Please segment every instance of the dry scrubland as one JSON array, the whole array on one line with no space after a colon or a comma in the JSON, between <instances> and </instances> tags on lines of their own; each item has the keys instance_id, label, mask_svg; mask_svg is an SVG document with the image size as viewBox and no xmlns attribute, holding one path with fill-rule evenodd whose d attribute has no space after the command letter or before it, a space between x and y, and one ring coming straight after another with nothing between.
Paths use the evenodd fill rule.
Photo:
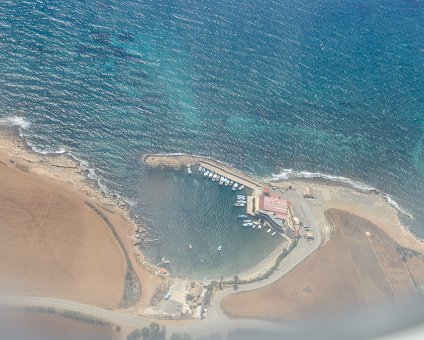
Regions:
<instances>
[{"instance_id":1,"label":"dry scrubland","mask_svg":"<svg viewBox=\"0 0 424 340\"><path fill-rule=\"evenodd\" d=\"M0 230L2 237L0 248L0 288L2 292L33 295L58 297L91 303L107 307L116 307L122 298L126 268L125 258L113 235L99 216L85 204L83 197L73 190L60 183L13 168L4 162L0 162Z\"/></svg>"},{"instance_id":2,"label":"dry scrubland","mask_svg":"<svg viewBox=\"0 0 424 340\"><path fill-rule=\"evenodd\" d=\"M416 256L406 256L406 266L402 260L393 240L387 234L374 224L367 220L341 210L332 209L327 212L327 216L333 221L335 228L332 233L331 240L287 275L278 281L264 288L253 291L233 294L223 301L222 306L225 313L232 317L241 317L284 320L291 319L298 319L314 312L323 313L333 313L339 309L363 308L379 302L400 300L404 298L417 298L418 294L414 284L418 285L424 281L424 270L423 259ZM366 236L365 231L371 232L372 238Z\"/></svg>"},{"instance_id":3,"label":"dry scrubland","mask_svg":"<svg viewBox=\"0 0 424 340\"><path fill-rule=\"evenodd\" d=\"M128 216L124 203L106 195L98 190L92 182L87 180L86 171L76 162L65 155L43 155L32 152L21 138L17 137L14 131L0 130L0 232L2 236L0 246L0 294L8 293L63 298L108 308L118 308L134 306L135 311L148 305L151 297L160 283L160 279L152 274L150 269L138 263L141 255L132 243L132 235L137 227ZM132 277L132 283L138 283L138 288L134 291L127 278Z\"/></svg>"}]
</instances>

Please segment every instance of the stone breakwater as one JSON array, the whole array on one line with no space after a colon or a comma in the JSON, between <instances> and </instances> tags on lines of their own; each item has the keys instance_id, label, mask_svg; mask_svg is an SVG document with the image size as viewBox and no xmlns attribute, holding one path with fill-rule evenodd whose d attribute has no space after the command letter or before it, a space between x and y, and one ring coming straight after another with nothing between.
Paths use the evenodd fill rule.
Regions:
<instances>
[{"instance_id":1,"label":"stone breakwater","mask_svg":"<svg viewBox=\"0 0 424 340\"><path fill-rule=\"evenodd\" d=\"M205 156L194 155L184 154L145 154L142 159L142 163L147 166L152 168L156 168L180 170L190 165L203 165L206 167L210 166L215 167L241 178L244 178L249 181L253 184L258 186L262 185L256 178L240 171L231 165L226 163L221 162Z\"/></svg>"}]
</instances>

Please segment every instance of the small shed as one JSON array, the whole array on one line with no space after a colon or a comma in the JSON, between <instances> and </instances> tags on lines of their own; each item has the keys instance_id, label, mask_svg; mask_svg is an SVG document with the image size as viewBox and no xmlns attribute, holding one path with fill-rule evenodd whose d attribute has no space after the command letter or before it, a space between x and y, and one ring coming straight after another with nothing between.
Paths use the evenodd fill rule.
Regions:
<instances>
[{"instance_id":1,"label":"small shed","mask_svg":"<svg viewBox=\"0 0 424 340\"><path fill-rule=\"evenodd\" d=\"M316 197L313 191L312 187L308 186L306 186L304 190L304 195L303 193L304 198L312 198L312 199L316 198Z\"/></svg>"}]
</instances>

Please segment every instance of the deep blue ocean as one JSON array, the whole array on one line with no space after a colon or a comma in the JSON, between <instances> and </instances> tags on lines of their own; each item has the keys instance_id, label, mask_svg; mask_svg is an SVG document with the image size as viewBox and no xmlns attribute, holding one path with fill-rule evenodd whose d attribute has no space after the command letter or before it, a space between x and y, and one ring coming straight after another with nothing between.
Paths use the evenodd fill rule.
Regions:
<instances>
[{"instance_id":1,"label":"deep blue ocean","mask_svg":"<svg viewBox=\"0 0 424 340\"><path fill-rule=\"evenodd\" d=\"M238 264L241 268L258 261L257 256L245 256L246 248L255 254L262 252L251 247L257 243L257 237L246 238L242 228L231 230L226 226L216 236L216 217L204 218L204 211L193 217L212 246L196 256L211 258L209 268L190 265L186 249L189 236L193 234L193 221L174 216L181 211L172 206L166 216L151 207L152 197L146 189L156 176L140 166L140 157L147 152L183 152L207 155L259 176L332 176L336 179L378 189L403 211L401 218L421 238L424 233L424 2L417 0L274 0L178 1L102 0L94 1L72 0L2 0L0 5L0 122L4 125L18 124L23 135L35 150L45 152L68 152L84 162L104 190L119 194L131 202L133 213L143 217L152 238L161 239L158 246L150 245L146 251L153 262L162 256L172 257L176 264L172 271L203 275L218 268L225 275L235 270L233 259L240 255L248 262ZM157 184L171 196L170 206L186 193L187 185L178 190L178 174L164 173L165 179ZM215 246L230 234L245 241L232 243L231 253L220 253L226 260L218 261ZM226 193L203 190L216 198L216 210L228 198ZM263 241L263 252L275 246L275 241ZM165 252L176 241L182 251ZM188 210L195 214L197 204L184 202Z\"/></svg>"}]
</instances>

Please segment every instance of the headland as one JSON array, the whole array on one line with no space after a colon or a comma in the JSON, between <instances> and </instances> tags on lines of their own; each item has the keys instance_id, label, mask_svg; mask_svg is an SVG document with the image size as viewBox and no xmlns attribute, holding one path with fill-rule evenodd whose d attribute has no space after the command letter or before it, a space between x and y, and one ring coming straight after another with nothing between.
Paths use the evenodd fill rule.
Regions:
<instances>
[{"instance_id":1,"label":"headland","mask_svg":"<svg viewBox=\"0 0 424 340\"><path fill-rule=\"evenodd\" d=\"M349 187L313 181L288 181L256 178L229 165L205 157L188 155L145 155L142 160L144 165L153 168L169 168L188 172L199 171L205 179L210 179L235 191L241 186L247 189L247 198L240 194L236 204L246 211L246 223L253 228L263 228L263 232L281 239L281 245L254 267L235 276L209 281L192 282L188 279L172 279L164 266L153 267L145 262L137 246L145 236L143 229L132 221L124 202L99 191L95 184L87 179L86 172L75 160L65 155L42 155L34 153L13 132L5 131L0 136L0 172L6 180L1 182L4 221L0 225L7 246L2 248L3 256L14 260L0 268L4 278L2 290L13 294L58 297L113 309L125 308L129 312L156 318L207 318L207 311L216 315L222 303L223 311L234 317L249 317L271 319L286 319L295 314L294 307L278 315L273 298L276 293L282 296L288 279L293 287L298 287L302 277L310 281L313 270L325 269L321 257L340 259L339 268L366 268L369 257L374 256L373 272L380 268L379 275L359 279L350 289L355 290L366 282L373 285L375 296L397 298L406 295L419 297L424 281L424 267L419 264L424 245L402 226L395 210L379 194L361 192ZM342 256L343 249L355 249L356 245L367 248L362 257L352 263ZM338 277L341 272L332 272L329 268L326 276ZM315 301L311 310L326 296L322 293ZM13 280L21 277L21 284L13 288ZM298 294L300 301L293 304L302 306L304 296ZM270 309L253 307L264 302ZM214 300L214 293L222 289L225 294L217 294L218 298ZM244 292L233 295L232 287ZM384 277L383 285L374 284ZM315 289L304 287L306 293ZM240 304L239 299L245 299L246 303ZM347 231L353 234L345 238ZM342 289L342 284L335 288Z\"/></svg>"},{"instance_id":2,"label":"headland","mask_svg":"<svg viewBox=\"0 0 424 340\"><path fill-rule=\"evenodd\" d=\"M94 181L88 179L86 170L73 158L64 154L49 154L45 155L33 152L17 134L15 130L5 129L0 132L0 203L2 218L0 225L3 240L0 252L1 257L8 260L0 263L1 281L0 286L3 293L64 298L92 304L107 308L139 308L150 303L150 299L161 281L152 274L139 251L132 244L135 231L142 229L133 222L123 201L99 190Z\"/></svg>"}]
</instances>

